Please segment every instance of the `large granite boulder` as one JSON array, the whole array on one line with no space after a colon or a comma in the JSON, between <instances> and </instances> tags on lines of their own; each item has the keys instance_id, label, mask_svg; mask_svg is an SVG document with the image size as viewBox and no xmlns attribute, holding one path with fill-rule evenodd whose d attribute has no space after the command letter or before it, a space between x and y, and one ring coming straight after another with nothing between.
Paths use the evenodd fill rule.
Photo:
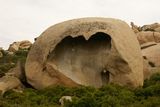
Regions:
<instances>
[{"instance_id":1,"label":"large granite boulder","mask_svg":"<svg viewBox=\"0 0 160 107\"><path fill-rule=\"evenodd\" d=\"M135 25L132 21L130 24L133 31L136 33L143 31L149 31L156 32L160 32L160 24L159 23L155 23L146 25L141 26L143 27Z\"/></svg>"},{"instance_id":2,"label":"large granite boulder","mask_svg":"<svg viewBox=\"0 0 160 107\"><path fill-rule=\"evenodd\" d=\"M156 27L158 28L154 29L155 32L159 32L160 34L160 27Z\"/></svg>"},{"instance_id":3,"label":"large granite boulder","mask_svg":"<svg viewBox=\"0 0 160 107\"><path fill-rule=\"evenodd\" d=\"M24 66L25 66L24 62L18 61L15 67L11 68L7 73L4 74L7 76L13 76L19 79L20 80L22 80L20 81L24 83L25 81L26 83L25 79L26 81L25 71Z\"/></svg>"},{"instance_id":4,"label":"large granite boulder","mask_svg":"<svg viewBox=\"0 0 160 107\"><path fill-rule=\"evenodd\" d=\"M15 52L19 50L20 49L29 49L31 47L32 43L30 41L26 40L22 41L16 42L14 42L11 44L10 45L8 49L9 52Z\"/></svg>"},{"instance_id":5,"label":"large granite boulder","mask_svg":"<svg viewBox=\"0 0 160 107\"><path fill-rule=\"evenodd\" d=\"M152 23L154 24L150 24L142 26L141 29L143 31L155 31L156 28L160 27L160 24L158 23Z\"/></svg>"},{"instance_id":6,"label":"large granite boulder","mask_svg":"<svg viewBox=\"0 0 160 107\"><path fill-rule=\"evenodd\" d=\"M148 79L154 74L158 72L160 73L160 44L158 43L159 44L154 43L150 43L148 42L145 46L141 46L142 50L142 54L144 59L144 79Z\"/></svg>"},{"instance_id":7,"label":"large granite boulder","mask_svg":"<svg viewBox=\"0 0 160 107\"><path fill-rule=\"evenodd\" d=\"M15 90L20 92L21 90L22 92L21 88L22 90L23 86L19 79L13 76L2 76L4 77L0 78L0 87L1 95L3 96L4 93L10 90Z\"/></svg>"},{"instance_id":8,"label":"large granite boulder","mask_svg":"<svg viewBox=\"0 0 160 107\"><path fill-rule=\"evenodd\" d=\"M146 59L144 59L144 63L143 67L144 67L143 71L144 75L144 80L149 79L150 79L150 78L153 74L160 73L160 67L153 66L153 63Z\"/></svg>"},{"instance_id":9,"label":"large granite boulder","mask_svg":"<svg viewBox=\"0 0 160 107\"><path fill-rule=\"evenodd\" d=\"M139 44L137 39L134 33L126 23L120 20L113 19L107 18L82 18L63 22L50 27L40 35L32 46L26 61L25 68L27 80L33 87L37 89L41 89L49 86L58 85L73 86L84 85L89 86L100 87L108 83L114 83L127 86L134 87L143 86L143 61Z\"/></svg>"},{"instance_id":10,"label":"large granite boulder","mask_svg":"<svg viewBox=\"0 0 160 107\"><path fill-rule=\"evenodd\" d=\"M144 57L150 62L151 66L156 67L160 67L160 43L156 43L158 44L151 46L147 48L142 49L142 53L143 57Z\"/></svg>"},{"instance_id":11,"label":"large granite boulder","mask_svg":"<svg viewBox=\"0 0 160 107\"><path fill-rule=\"evenodd\" d=\"M160 43L160 33L158 32L146 31L142 31L138 33L137 34L137 38L140 44L143 44L149 42L153 42Z\"/></svg>"}]
</instances>

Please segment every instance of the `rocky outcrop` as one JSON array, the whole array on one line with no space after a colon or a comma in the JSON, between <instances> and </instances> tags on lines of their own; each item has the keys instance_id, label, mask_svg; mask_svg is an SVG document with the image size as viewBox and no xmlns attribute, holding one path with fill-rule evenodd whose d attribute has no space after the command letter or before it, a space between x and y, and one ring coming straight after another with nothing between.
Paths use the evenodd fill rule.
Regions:
<instances>
[{"instance_id":1,"label":"rocky outcrop","mask_svg":"<svg viewBox=\"0 0 160 107\"><path fill-rule=\"evenodd\" d=\"M160 61L160 56L159 58L160 54L160 44L159 46L160 42L160 24L158 23L154 23L149 25L145 25L141 27L140 26L138 27L132 22L131 21L131 26L133 31L136 33L138 41L139 41L142 51L142 54L145 61L144 62L144 79L148 79L149 78L154 74L160 71L160 65L159 67Z\"/></svg>"},{"instance_id":2,"label":"rocky outcrop","mask_svg":"<svg viewBox=\"0 0 160 107\"><path fill-rule=\"evenodd\" d=\"M10 90L12 90L18 92L22 92L22 88L28 87L32 87L27 83L26 79L24 67L24 62L18 61L18 62L15 67L10 69L9 71L4 74L6 75L3 75L0 79L0 87L1 95L3 96L4 93Z\"/></svg>"},{"instance_id":3,"label":"rocky outcrop","mask_svg":"<svg viewBox=\"0 0 160 107\"><path fill-rule=\"evenodd\" d=\"M14 42L10 45L8 51L11 52L15 52L19 50L20 49L29 49L31 47L32 43L30 41L26 40L23 41L15 42Z\"/></svg>"},{"instance_id":4,"label":"rocky outcrop","mask_svg":"<svg viewBox=\"0 0 160 107\"><path fill-rule=\"evenodd\" d=\"M143 67L144 79L145 80L150 78L152 74L151 71L151 66L149 65L149 61L144 57L143 63Z\"/></svg>"},{"instance_id":5,"label":"rocky outcrop","mask_svg":"<svg viewBox=\"0 0 160 107\"><path fill-rule=\"evenodd\" d=\"M142 31L138 33L137 34L137 38L140 44L143 44L149 42L153 42L160 43L160 33L158 32L146 31Z\"/></svg>"},{"instance_id":6,"label":"rocky outcrop","mask_svg":"<svg viewBox=\"0 0 160 107\"><path fill-rule=\"evenodd\" d=\"M21 90L23 86L18 78L17 78L13 76L2 76L4 77L0 78L0 89L2 97L3 95L6 91L7 91L15 89L18 91L22 91Z\"/></svg>"},{"instance_id":7,"label":"rocky outcrop","mask_svg":"<svg viewBox=\"0 0 160 107\"><path fill-rule=\"evenodd\" d=\"M141 44L149 42L153 42L154 40L154 42L159 43L160 41L160 24L158 23L148 24L150 25L145 25L141 27L139 25L139 27L132 22L131 23L131 27L133 31L137 34L137 38L140 43Z\"/></svg>"},{"instance_id":8,"label":"rocky outcrop","mask_svg":"<svg viewBox=\"0 0 160 107\"><path fill-rule=\"evenodd\" d=\"M154 29L155 32L159 32L160 34L160 27L158 27Z\"/></svg>"},{"instance_id":9,"label":"rocky outcrop","mask_svg":"<svg viewBox=\"0 0 160 107\"><path fill-rule=\"evenodd\" d=\"M12 68L6 73L4 74L7 76L13 76L19 79L23 82L27 82L24 80L26 79L25 72L24 63L23 63L19 61L14 68Z\"/></svg>"},{"instance_id":10,"label":"rocky outcrop","mask_svg":"<svg viewBox=\"0 0 160 107\"><path fill-rule=\"evenodd\" d=\"M114 19L102 18L84 18L80 19L77 19L64 22L53 26L44 31L40 37L36 40L31 49L28 55L25 67L26 74L27 80L33 87L37 89L41 89L53 85L57 85L57 84L69 86L88 85L96 87L99 87L108 83L116 83L122 85L126 85L132 87L137 87L143 85L143 63L139 44L134 33L125 22L118 20Z\"/></svg>"},{"instance_id":11,"label":"rocky outcrop","mask_svg":"<svg viewBox=\"0 0 160 107\"><path fill-rule=\"evenodd\" d=\"M149 79L153 74L160 73L160 67L153 66L153 63L146 59L144 59L144 71L143 69L144 73L144 80Z\"/></svg>"},{"instance_id":12,"label":"rocky outcrop","mask_svg":"<svg viewBox=\"0 0 160 107\"><path fill-rule=\"evenodd\" d=\"M157 43L153 42L149 42L145 43L139 46L141 46L141 49L143 49L147 48L151 46L157 45Z\"/></svg>"},{"instance_id":13,"label":"rocky outcrop","mask_svg":"<svg viewBox=\"0 0 160 107\"><path fill-rule=\"evenodd\" d=\"M160 54L160 44L158 43L152 42L148 42L146 43L145 43L141 45L142 53L143 57L145 61L144 66L144 79L149 79L152 75L156 73L160 73L160 68L159 63L160 65L160 59L159 61L160 57L159 58Z\"/></svg>"},{"instance_id":14,"label":"rocky outcrop","mask_svg":"<svg viewBox=\"0 0 160 107\"><path fill-rule=\"evenodd\" d=\"M131 25L131 27L134 32L135 33L141 32L140 31L141 28L136 25L132 22L130 23Z\"/></svg>"},{"instance_id":15,"label":"rocky outcrop","mask_svg":"<svg viewBox=\"0 0 160 107\"><path fill-rule=\"evenodd\" d=\"M160 28L160 24L158 23L152 23L154 24L150 24L142 26L141 29L143 31L155 31L155 28L156 30L159 26Z\"/></svg>"},{"instance_id":16,"label":"rocky outcrop","mask_svg":"<svg viewBox=\"0 0 160 107\"><path fill-rule=\"evenodd\" d=\"M147 47L149 48L142 49L142 54L145 58L146 56L146 59L152 63L151 66L155 67L155 66L159 67L158 66L160 67L160 44L159 43L153 46Z\"/></svg>"},{"instance_id":17,"label":"rocky outcrop","mask_svg":"<svg viewBox=\"0 0 160 107\"><path fill-rule=\"evenodd\" d=\"M29 49L31 47L32 43L30 41L24 40L26 41L21 41L19 47L19 49Z\"/></svg>"},{"instance_id":18,"label":"rocky outcrop","mask_svg":"<svg viewBox=\"0 0 160 107\"><path fill-rule=\"evenodd\" d=\"M146 25L141 26L143 27L135 25L132 21L130 24L133 31L136 33L143 31L152 31L159 32L160 26L160 24L159 23L155 23Z\"/></svg>"}]
</instances>

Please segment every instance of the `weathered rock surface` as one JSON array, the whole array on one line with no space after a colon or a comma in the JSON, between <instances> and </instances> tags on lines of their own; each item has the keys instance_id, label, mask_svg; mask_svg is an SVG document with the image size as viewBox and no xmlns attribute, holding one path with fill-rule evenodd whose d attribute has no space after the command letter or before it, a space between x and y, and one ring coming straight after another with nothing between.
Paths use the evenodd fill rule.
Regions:
<instances>
[{"instance_id":1,"label":"weathered rock surface","mask_svg":"<svg viewBox=\"0 0 160 107\"><path fill-rule=\"evenodd\" d=\"M7 76L13 76L19 79L23 82L24 82L26 77L25 74L24 64L23 63L19 61L14 68L12 68L6 73L4 74Z\"/></svg>"},{"instance_id":2,"label":"weathered rock surface","mask_svg":"<svg viewBox=\"0 0 160 107\"><path fill-rule=\"evenodd\" d=\"M148 42L146 43L142 45L141 44L142 53L144 60L144 79L148 79L154 74L158 72L160 73L160 44L158 43L152 42Z\"/></svg>"},{"instance_id":3,"label":"weathered rock surface","mask_svg":"<svg viewBox=\"0 0 160 107\"><path fill-rule=\"evenodd\" d=\"M156 27L158 28L154 29L155 32L159 32L160 34L160 27Z\"/></svg>"},{"instance_id":4,"label":"weathered rock surface","mask_svg":"<svg viewBox=\"0 0 160 107\"><path fill-rule=\"evenodd\" d=\"M149 61L145 59L144 60L144 71L143 69L144 73L144 80L149 79L153 74L160 73L160 67L153 67L151 66Z\"/></svg>"},{"instance_id":5,"label":"weathered rock surface","mask_svg":"<svg viewBox=\"0 0 160 107\"><path fill-rule=\"evenodd\" d=\"M160 43L160 33L158 32L147 31L143 31L138 33L137 34L137 38L140 44L143 44L149 42L153 42Z\"/></svg>"},{"instance_id":6,"label":"weathered rock surface","mask_svg":"<svg viewBox=\"0 0 160 107\"><path fill-rule=\"evenodd\" d=\"M14 89L21 90L22 89L22 85L19 79L13 76L2 76L4 77L0 78L0 87L1 95L2 95L7 91Z\"/></svg>"},{"instance_id":7,"label":"weathered rock surface","mask_svg":"<svg viewBox=\"0 0 160 107\"><path fill-rule=\"evenodd\" d=\"M130 24L133 31L136 33L143 31L149 31L156 32L160 32L160 24L159 23L155 23L146 25L141 26L143 27L135 25L132 21Z\"/></svg>"},{"instance_id":8,"label":"weathered rock surface","mask_svg":"<svg viewBox=\"0 0 160 107\"><path fill-rule=\"evenodd\" d=\"M150 67L149 63L147 59L144 59L143 64L143 70L144 76L144 80L147 79L149 79L151 76L152 75L151 70L151 65Z\"/></svg>"},{"instance_id":9,"label":"weathered rock surface","mask_svg":"<svg viewBox=\"0 0 160 107\"><path fill-rule=\"evenodd\" d=\"M158 23L152 23L154 24L150 24L142 26L141 29L143 31L155 31L156 28L160 27L160 24Z\"/></svg>"},{"instance_id":10,"label":"weathered rock surface","mask_svg":"<svg viewBox=\"0 0 160 107\"><path fill-rule=\"evenodd\" d=\"M141 47L141 49L143 49L147 48L151 46L157 45L157 43L155 42L148 42L140 45Z\"/></svg>"},{"instance_id":11,"label":"weathered rock surface","mask_svg":"<svg viewBox=\"0 0 160 107\"><path fill-rule=\"evenodd\" d=\"M146 58L150 63L152 67L160 67L160 43L156 44L158 45L154 45L144 49L142 49L142 53L143 57L147 57Z\"/></svg>"},{"instance_id":12,"label":"weathered rock surface","mask_svg":"<svg viewBox=\"0 0 160 107\"><path fill-rule=\"evenodd\" d=\"M143 57L145 58L144 61L144 79L148 79L154 74L160 71L159 62L160 64L160 49L158 43L160 43L160 24L158 23L156 23L145 25L141 27L140 26L138 27L132 22L131 21L131 26L133 31L136 33L138 41L139 41L142 51Z\"/></svg>"},{"instance_id":13,"label":"weathered rock surface","mask_svg":"<svg viewBox=\"0 0 160 107\"><path fill-rule=\"evenodd\" d=\"M58 84L70 86L85 85L90 85L95 87L99 87L105 84L113 82L121 85L125 85L133 87L137 87L143 85L143 62L142 58L139 44L134 33L125 22L119 20L106 18L83 18L62 22L64 23L57 24L49 28L44 32L38 38L33 45L28 55L25 67L26 74L27 80L31 85L37 89L39 89Z\"/></svg>"},{"instance_id":14,"label":"weathered rock surface","mask_svg":"<svg viewBox=\"0 0 160 107\"><path fill-rule=\"evenodd\" d=\"M21 41L19 47L19 49L29 49L31 47L32 43L30 41L24 40L25 41Z\"/></svg>"},{"instance_id":15,"label":"weathered rock surface","mask_svg":"<svg viewBox=\"0 0 160 107\"><path fill-rule=\"evenodd\" d=\"M9 47L8 51L13 52L15 52L19 50L20 49L29 49L31 47L32 43L30 41L26 40L18 42L13 42Z\"/></svg>"},{"instance_id":16,"label":"weathered rock surface","mask_svg":"<svg viewBox=\"0 0 160 107\"><path fill-rule=\"evenodd\" d=\"M139 27L132 22L131 23L131 27L134 32L135 33L141 32L140 31L140 27Z\"/></svg>"}]
</instances>

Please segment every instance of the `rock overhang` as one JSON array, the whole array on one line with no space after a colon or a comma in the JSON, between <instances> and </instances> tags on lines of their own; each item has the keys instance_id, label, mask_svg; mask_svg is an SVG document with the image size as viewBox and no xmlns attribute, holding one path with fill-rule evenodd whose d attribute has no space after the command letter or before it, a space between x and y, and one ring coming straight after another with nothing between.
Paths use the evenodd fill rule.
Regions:
<instances>
[{"instance_id":1,"label":"rock overhang","mask_svg":"<svg viewBox=\"0 0 160 107\"><path fill-rule=\"evenodd\" d=\"M142 71L143 69L142 64L142 60L139 46L135 35L133 32L125 22L116 19L100 18L84 18L80 19L77 19L64 22L55 25L49 28L45 31L42 34L36 41L32 47L27 59L26 66L26 72L28 80L32 85L38 88L40 87L44 87L55 84L55 82L52 82L54 77L52 78L48 72L42 72L46 66L48 62L49 56L54 53L56 47L61 41L67 37L69 37L72 39L76 38L81 36L84 41L89 41L92 36L97 34L100 33L104 35L109 38L110 38L109 45L112 45L111 46L109 58L107 60L111 61L107 63L104 70L111 73L110 80L106 80L106 81L111 82L118 83L122 85L126 85L128 84L134 87L136 87L143 84L143 78ZM69 79L74 83L84 85L101 86L102 86L103 83L100 76L97 80L101 81L101 82L95 84L95 81L88 82L86 78L80 77L76 77L76 75L72 72L71 71L71 69L66 72L67 71L61 69L63 69L62 63L57 64L61 66L62 67L56 67L58 66L54 64L57 60L53 61L53 59L50 64L51 64L53 68L57 70ZM96 74L93 76L90 71L90 74L88 75L92 75L92 81L94 77L96 79ZM63 58L63 62L61 59L61 62L66 63ZM50 81L50 83L44 83L48 81ZM64 57L64 53L61 57L59 58ZM33 55L35 54L39 54L37 56ZM91 70L92 67L87 68ZM79 78L81 81L75 79ZM65 59L69 59L69 55L68 57ZM79 73L83 74L83 73L79 71ZM39 79L41 76L42 80ZM86 58L88 62L89 59ZM71 72L71 73L66 74L68 73L67 72ZM89 53L88 56L90 56ZM106 60L105 57L104 60ZM64 84L63 81L62 84ZM120 63L122 64L117 64ZM93 67L94 68L95 64ZM107 74L106 77L108 76ZM118 77L119 79L116 78Z\"/></svg>"}]
</instances>

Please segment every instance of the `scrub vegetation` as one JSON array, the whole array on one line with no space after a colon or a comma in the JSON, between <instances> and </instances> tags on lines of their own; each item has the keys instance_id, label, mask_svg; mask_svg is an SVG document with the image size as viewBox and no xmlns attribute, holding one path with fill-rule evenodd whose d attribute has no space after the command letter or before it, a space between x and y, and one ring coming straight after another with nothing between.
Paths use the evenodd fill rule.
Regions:
<instances>
[{"instance_id":1,"label":"scrub vegetation","mask_svg":"<svg viewBox=\"0 0 160 107\"><path fill-rule=\"evenodd\" d=\"M63 96L72 96L73 100L72 102L65 101L65 107L160 107L160 74L154 74L149 80L145 80L144 82L144 86L135 89L131 89L127 87L123 87L118 85L112 84L108 84L102 87L97 89L92 87L87 87L83 86L74 88L70 88L61 86L49 87L45 89L39 90L38 90L31 88L27 88L23 90L23 93L13 92L15 91L9 91L5 93L3 97L0 97L0 107L60 107L59 99ZM4 56L0 59L0 75L3 76L5 72L6 72L10 69L15 66L17 61L20 60L24 63L28 52L28 51L24 50L20 50L13 55L9 55L4 52Z\"/></svg>"}]
</instances>

